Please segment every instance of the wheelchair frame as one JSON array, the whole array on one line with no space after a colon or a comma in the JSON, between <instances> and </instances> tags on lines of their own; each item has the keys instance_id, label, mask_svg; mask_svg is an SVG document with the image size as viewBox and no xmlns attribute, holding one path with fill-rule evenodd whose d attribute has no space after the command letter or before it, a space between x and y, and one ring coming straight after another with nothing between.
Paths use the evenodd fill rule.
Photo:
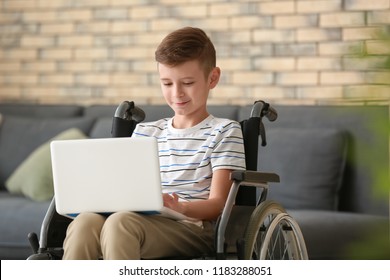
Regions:
<instances>
[{"instance_id":1,"label":"wheelchair frame","mask_svg":"<svg viewBox=\"0 0 390 280\"><path fill-rule=\"evenodd\" d=\"M276 111L263 101L259 100L255 102L249 119L241 122L243 132L247 171L234 171L230 174L233 182L223 211L216 225L215 236L215 259L225 259L231 257L227 251L226 235L229 224L233 222L231 218L233 212L241 207L252 211L243 234L239 233L232 239L236 239L236 258L241 259L308 259L307 251L304 238L298 224L285 210L280 204L274 201L266 200L270 182L280 182L279 176L274 173L257 172L258 142L260 134L262 141L262 146L266 145L265 129L262 120L264 116L273 122L276 118ZM42 223L39 241L36 233L30 233L28 237L34 253L27 259L34 260L61 259L63 254L62 243L65 237L67 227L72 220L58 214L55 207L55 199L53 198ZM125 101L118 107L117 112L125 112L126 116L131 116L129 110L134 109L134 103ZM112 132L117 132L117 136L122 137L130 135L119 131L123 129L124 125L121 119L119 128L113 126ZM257 201L257 189L261 190L261 195ZM132 131L135 127L135 123L130 118ZM126 106L125 110L120 107L124 104ZM116 113L114 118L118 117Z\"/></svg>"}]
</instances>

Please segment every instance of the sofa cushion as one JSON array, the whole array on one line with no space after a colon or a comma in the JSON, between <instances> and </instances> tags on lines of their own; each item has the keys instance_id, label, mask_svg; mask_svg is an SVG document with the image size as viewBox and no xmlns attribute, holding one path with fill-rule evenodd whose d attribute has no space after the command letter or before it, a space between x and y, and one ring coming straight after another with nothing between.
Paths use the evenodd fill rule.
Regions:
<instances>
[{"instance_id":1,"label":"sofa cushion","mask_svg":"<svg viewBox=\"0 0 390 280\"><path fill-rule=\"evenodd\" d=\"M55 140L82 139L86 137L84 133L78 129L72 128L61 133L47 142L43 144L33 151L18 167L11 175L5 183L5 185L9 192L17 194L22 194L36 201L45 201L50 199L54 196L53 183L53 179L50 152L50 141Z\"/></svg>"},{"instance_id":2,"label":"sofa cushion","mask_svg":"<svg viewBox=\"0 0 390 280\"><path fill-rule=\"evenodd\" d=\"M73 118L59 118L55 119L49 118L32 118L11 116L3 115L3 122L0 128L0 188L3 188L5 181L23 160L35 149L40 145L65 130L72 127L80 129L83 133L88 134L93 124L94 120L90 118L79 117Z\"/></svg>"},{"instance_id":3,"label":"sofa cushion","mask_svg":"<svg viewBox=\"0 0 390 280\"><path fill-rule=\"evenodd\" d=\"M1 215L0 222L0 259L22 259L26 260L27 257L33 253L27 237L30 232L35 232L39 234L44 217L49 207L50 201L44 202L39 202L33 201L22 196L15 195L5 191L0 191L0 211Z\"/></svg>"},{"instance_id":4,"label":"sofa cushion","mask_svg":"<svg viewBox=\"0 0 390 280\"><path fill-rule=\"evenodd\" d=\"M362 260L373 259L389 259L390 255L390 245L388 241L389 235L389 219L385 216L362 214L350 212L311 210L296 209L287 211L297 222L303 234L309 255L311 259L358 259Z\"/></svg>"},{"instance_id":5,"label":"sofa cushion","mask_svg":"<svg viewBox=\"0 0 390 280\"><path fill-rule=\"evenodd\" d=\"M47 118L57 118L78 117L82 115L83 109L82 105L74 105L52 104L30 104L8 103L0 104L0 112L4 115L22 116L27 117L31 117L38 118L36 117Z\"/></svg>"},{"instance_id":6,"label":"sofa cushion","mask_svg":"<svg viewBox=\"0 0 390 280\"><path fill-rule=\"evenodd\" d=\"M343 131L332 129L283 129L279 128L277 129L270 129L267 133L267 138L268 146L259 150L259 161L258 166L260 170L276 173L280 175L281 182L270 186L268 199L273 199L281 203L285 208L292 209L304 209L337 210L338 194L342 180L346 157L346 152L347 142L346 135Z\"/></svg>"},{"instance_id":7,"label":"sofa cushion","mask_svg":"<svg viewBox=\"0 0 390 280\"><path fill-rule=\"evenodd\" d=\"M92 128L89 135L92 138L110 138L112 137L111 133L112 125L112 121L113 123L112 117L101 117L103 118L98 118Z\"/></svg>"}]
</instances>

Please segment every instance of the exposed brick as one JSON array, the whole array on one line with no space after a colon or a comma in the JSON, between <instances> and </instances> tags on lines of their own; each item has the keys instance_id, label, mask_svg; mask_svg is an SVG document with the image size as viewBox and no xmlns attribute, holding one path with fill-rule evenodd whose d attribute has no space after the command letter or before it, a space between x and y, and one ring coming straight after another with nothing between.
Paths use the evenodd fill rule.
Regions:
<instances>
[{"instance_id":1,"label":"exposed brick","mask_svg":"<svg viewBox=\"0 0 390 280\"><path fill-rule=\"evenodd\" d=\"M281 73L276 73L276 83L280 85L314 85L318 83L318 74L315 72L279 72Z\"/></svg>"},{"instance_id":2,"label":"exposed brick","mask_svg":"<svg viewBox=\"0 0 390 280\"><path fill-rule=\"evenodd\" d=\"M130 62L125 60L116 61L112 60L99 60L92 63L86 64L86 68L89 64L89 71L100 72L128 72L133 70Z\"/></svg>"},{"instance_id":3,"label":"exposed brick","mask_svg":"<svg viewBox=\"0 0 390 280\"><path fill-rule=\"evenodd\" d=\"M182 19L174 18L156 18L158 19L153 19L149 22L147 24L152 32L157 31L175 30L177 27L183 24L183 20ZM188 20L188 24L185 25L191 25Z\"/></svg>"},{"instance_id":4,"label":"exposed brick","mask_svg":"<svg viewBox=\"0 0 390 280\"><path fill-rule=\"evenodd\" d=\"M243 31L239 30L241 31L229 32L218 32L217 34L213 34L212 39L215 43L216 44L226 43L231 44L247 43L251 42L251 32L249 31Z\"/></svg>"},{"instance_id":5,"label":"exposed brick","mask_svg":"<svg viewBox=\"0 0 390 280\"><path fill-rule=\"evenodd\" d=\"M72 3L69 4L72 5L74 7L88 7L93 8L102 7L106 7L110 6L112 2L115 2L119 0L117 0L111 1L113 0L85 0L81 1L73 1L75 2L67 1Z\"/></svg>"},{"instance_id":6,"label":"exposed brick","mask_svg":"<svg viewBox=\"0 0 390 280\"><path fill-rule=\"evenodd\" d=\"M275 28L285 28L289 29L293 28L310 27L317 27L318 25L318 15L314 14L309 14L311 15L278 15L274 16L274 24Z\"/></svg>"},{"instance_id":7,"label":"exposed brick","mask_svg":"<svg viewBox=\"0 0 390 280\"><path fill-rule=\"evenodd\" d=\"M128 46L130 47L120 48L115 48L113 51L113 57L116 59L120 59L145 58L154 59L154 54L155 48L151 47L138 47Z\"/></svg>"},{"instance_id":8,"label":"exposed brick","mask_svg":"<svg viewBox=\"0 0 390 280\"><path fill-rule=\"evenodd\" d=\"M248 58L221 58L217 60L217 65L221 68L222 72L227 71L247 70L250 70L251 68L251 60Z\"/></svg>"},{"instance_id":9,"label":"exposed brick","mask_svg":"<svg viewBox=\"0 0 390 280\"><path fill-rule=\"evenodd\" d=\"M366 50L368 54L377 54L375 55L382 54L390 54L390 46L389 41L376 40L372 40L370 41L366 41Z\"/></svg>"},{"instance_id":10,"label":"exposed brick","mask_svg":"<svg viewBox=\"0 0 390 280\"><path fill-rule=\"evenodd\" d=\"M261 58L255 59L254 63L255 69L262 71L266 70L273 71L279 71L294 70L296 67L296 59L292 57L273 57L271 58Z\"/></svg>"},{"instance_id":11,"label":"exposed brick","mask_svg":"<svg viewBox=\"0 0 390 280\"><path fill-rule=\"evenodd\" d=\"M367 72L366 75L366 82L370 84L383 84L390 85L390 72L386 71L382 72Z\"/></svg>"},{"instance_id":12,"label":"exposed brick","mask_svg":"<svg viewBox=\"0 0 390 280\"><path fill-rule=\"evenodd\" d=\"M346 85L361 84L365 83L365 79L364 74L357 72L324 72L320 73L320 84L327 85Z\"/></svg>"},{"instance_id":13,"label":"exposed brick","mask_svg":"<svg viewBox=\"0 0 390 280\"><path fill-rule=\"evenodd\" d=\"M388 60L388 56L386 55L381 56L381 55L362 57L358 55L359 56L347 56L343 57L343 65L344 69L359 71L365 71L377 69L384 69Z\"/></svg>"},{"instance_id":14,"label":"exposed brick","mask_svg":"<svg viewBox=\"0 0 390 280\"><path fill-rule=\"evenodd\" d=\"M73 75L69 74L42 74L41 76L40 74L39 82L40 84L51 85L71 85L74 83L74 79Z\"/></svg>"},{"instance_id":15,"label":"exposed brick","mask_svg":"<svg viewBox=\"0 0 390 280\"><path fill-rule=\"evenodd\" d=\"M343 31L343 39L344 41L355 40L362 40L375 39L376 35L381 31L381 28L377 27L362 27L358 28L344 28Z\"/></svg>"},{"instance_id":16,"label":"exposed brick","mask_svg":"<svg viewBox=\"0 0 390 280\"><path fill-rule=\"evenodd\" d=\"M309 29L301 29L297 31L297 41L302 42L312 42L331 41L340 40L342 35L342 33L340 29L336 28L318 29L320 28L313 28Z\"/></svg>"},{"instance_id":17,"label":"exposed brick","mask_svg":"<svg viewBox=\"0 0 390 280\"><path fill-rule=\"evenodd\" d=\"M36 84L38 81L38 75L36 74L19 73L17 74L7 74L3 76L4 78L4 83L7 85L12 85L10 84L17 85L27 85Z\"/></svg>"},{"instance_id":18,"label":"exposed brick","mask_svg":"<svg viewBox=\"0 0 390 280\"><path fill-rule=\"evenodd\" d=\"M290 42L294 42L296 34L294 30L255 30L253 34L253 38L254 42L284 42L282 43Z\"/></svg>"},{"instance_id":19,"label":"exposed brick","mask_svg":"<svg viewBox=\"0 0 390 280\"><path fill-rule=\"evenodd\" d=\"M93 18L98 20L103 19L119 20L128 18L128 9L126 8L104 8L100 9L97 9L93 11Z\"/></svg>"},{"instance_id":20,"label":"exposed brick","mask_svg":"<svg viewBox=\"0 0 390 280\"><path fill-rule=\"evenodd\" d=\"M12 61L8 62L0 62L0 72L15 72L20 70L21 68L21 63L17 61Z\"/></svg>"},{"instance_id":21,"label":"exposed brick","mask_svg":"<svg viewBox=\"0 0 390 280\"><path fill-rule=\"evenodd\" d=\"M94 21L92 22L87 22L77 23L75 29L76 32L79 33L89 33L93 34L98 33L107 33L111 30L110 29L114 23L111 24L109 21Z\"/></svg>"},{"instance_id":22,"label":"exposed brick","mask_svg":"<svg viewBox=\"0 0 390 280\"><path fill-rule=\"evenodd\" d=\"M164 17L168 17L169 15L169 9L165 6L151 5L148 5L144 6L134 6L130 8L129 14L129 18L137 20L138 19L154 19Z\"/></svg>"},{"instance_id":23,"label":"exposed brick","mask_svg":"<svg viewBox=\"0 0 390 280\"><path fill-rule=\"evenodd\" d=\"M46 101L52 99L53 101L52 103L58 103L62 98L60 95L60 89L57 85L53 86L43 85L45 86L37 86L31 87L25 92L26 96L28 91L28 98L34 99L36 100L40 100L42 99ZM56 100L58 101L56 102L54 101Z\"/></svg>"},{"instance_id":24,"label":"exposed brick","mask_svg":"<svg viewBox=\"0 0 390 280\"><path fill-rule=\"evenodd\" d=\"M45 72L55 72L56 68L56 63L52 61L33 61L31 62L25 62L22 67L23 71L36 72L40 73Z\"/></svg>"},{"instance_id":25,"label":"exposed brick","mask_svg":"<svg viewBox=\"0 0 390 280\"><path fill-rule=\"evenodd\" d=\"M43 34L69 34L74 32L75 30L74 24L72 23L47 23L41 25L40 32Z\"/></svg>"},{"instance_id":26,"label":"exposed brick","mask_svg":"<svg viewBox=\"0 0 390 280\"><path fill-rule=\"evenodd\" d=\"M365 22L365 16L364 12L343 12L339 13L334 13L324 14L320 16L320 26L323 27L334 27L355 26L364 26Z\"/></svg>"},{"instance_id":27,"label":"exposed brick","mask_svg":"<svg viewBox=\"0 0 390 280\"><path fill-rule=\"evenodd\" d=\"M244 89L240 86L235 85L231 85L227 86L228 85L219 84L210 94L210 98L217 102L219 102L219 100L241 97L245 96L248 92L247 91L249 90Z\"/></svg>"},{"instance_id":28,"label":"exposed brick","mask_svg":"<svg viewBox=\"0 0 390 280\"><path fill-rule=\"evenodd\" d=\"M113 48L120 46L133 46L133 40L132 36L125 33L126 34L98 34L93 37L93 46L98 47L105 47L109 46Z\"/></svg>"},{"instance_id":29,"label":"exposed brick","mask_svg":"<svg viewBox=\"0 0 390 280\"><path fill-rule=\"evenodd\" d=\"M386 36L390 22L390 0L260 0L238 1L218 0L214 1L162 0L158 1L144 0L82 0L78 1L60 0L3 0L0 5L0 100L12 100L41 103L117 104L128 97L144 104L165 104L164 98L161 94L154 52L163 37L169 32L182 26L196 26L204 29L213 41L217 51L217 64L223 69L220 83L210 96L210 104L251 104L254 99L264 98L278 104L323 104L334 101L364 99L370 100L389 99L390 86L388 70L383 68L390 52Z\"/></svg>"},{"instance_id":30,"label":"exposed brick","mask_svg":"<svg viewBox=\"0 0 390 280\"><path fill-rule=\"evenodd\" d=\"M265 99L268 101L276 99L281 99L294 98L295 94L295 89L290 87L270 86L254 86L253 88L252 86L250 93L248 97L252 99L253 100Z\"/></svg>"},{"instance_id":31,"label":"exposed brick","mask_svg":"<svg viewBox=\"0 0 390 280\"><path fill-rule=\"evenodd\" d=\"M42 59L55 59L59 60L66 59L71 59L73 55L72 50L68 48L66 49L61 48L61 49L56 48L54 49L44 49L40 51L40 53L39 57Z\"/></svg>"},{"instance_id":32,"label":"exposed brick","mask_svg":"<svg viewBox=\"0 0 390 280\"><path fill-rule=\"evenodd\" d=\"M362 42L358 42L352 41L354 42L321 42L319 45L318 50L319 50L318 54L321 56L335 55L338 56L347 54L351 54L362 53L364 47Z\"/></svg>"},{"instance_id":33,"label":"exposed brick","mask_svg":"<svg viewBox=\"0 0 390 280\"><path fill-rule=\"evenodd\" d=\"M368 24L390 24L390 10L386 10L384 11L378 11L368 12L368 17L367 15L368 20Z\"/></svg>"},{"instance_id":34,"label":"exposed brick","mask_svg":"<svg viewBox=\"0 0 390 280\"><path fill-rule=\"evenodd\" d=\"M342 10L342 1L344 0L314 0L316 1L310 0L303 0L301 1L296 1L297 13L321 13L338 11Z\"/></svg>"},{"instance_id":35,"label":"exposed brick","mask_svg":"<svg viewBox=\"0 0 390 280\"><path fill-rule=\"evenodd\" d=\"M317 55L317 48L316 43L304 43L298 44L292 43L290 44L276 44L274 47L274 55L279 56L313 56Z\"/></svg>"},{"instance_id":36,"label":"exposed brick","mask_svg":"<svg viewBox=\"0 0 390 280\"><path fill-rule=\"evenodd\" d=\"M57 42L58 46L73 47L78 46L76 47L87 46L92 46L93 41L93 37L90 35L76 35L70 36L60 35L59 37L58 35Z\"/></svg>"},{"instance_id":37,"label":"exposed brick","mask_svg":"<svg viewBox=\"0 0 390 280\"><path fill-rule=\"evenodd\" d=\"M210 15L211 17L218 16L229 16L238 15L243 13L248 12L248 5L249 4L245 3L231 2L233 3L212 3L209 8L210 10Z\"/></svg>"},{"instance_id":38,"label":"exposed brick","mask_svg":"<svg viewBox=\"0 0 390 280\"><path fill-rule=\"evenodd\" d=\"M272 16L256 15L246 15L242 16L234 16L230 18L230 26L233 30L237 29L258 28L271 28L272 26L273 21Z\"/></svg>"},{"instance_id":39,"label":"exposed brick","mask_svg":"<svg viewBox=\"0 0 390 280\"><path fill-rule=\"evenodd\" d=\"M57 62L58 71L61 72L90 72L93 70L92 63L91 61L84 61L81 59L80 59L76 61L72 61L70 60Z\"/></svg>"},{"instance_id":40,"label":"exposed brick","mask_svg":"<svg viewBox=\"0 0 390 280\"><path fill-rule=\"evenodd\" d=\"M5 13L0 10L1 14L0 19L0 23L7 23L20 22L23 16L23 13L19 11L13 12L9 12Z\"/></svg>"},{"instance_id":41,"label":"exposed brick","mask_svg":"<svg viewBox=\"0 0 390 280\"><path fill-rule=\"evenodd\" d=\"M28 12L24 12L22 18L24 22L55 22L57 19L58 21L58 14L54 11L42 11L38 12L34 11L30 12L26 11Z\"/></svg>"},{"instance_id":42,"label":"exposed brick","mask_svg":"<svg viewBox=\"0 0 390 280\"><path fill-rule=\"evenodd\" d=\"M341 99L343 96L343 90L342 86L325 86L327 87L321 86L314 87L308 86L310 87L302 87L298 88L296 93L296 97L300 99Z\"/></svg>"},{"instance_id":43,"label":"exposed brick","mask_svg":"<svg viewBox=\"0 0 390 280\"><path fill-rule=\"evenodd\" d=\"M124 73L122 74L112 74L111 77L111 81L114 86L123 85L134 85L147 84L147 78L145 75L141 74L134 74L128 73Z\"/></svg>"},{"instance_id":44,"label":"exposed brick","mask_svg":"<svg viewBox=\"0 0 390 280\"><path fill-rule=\"evenodd\" d=\"M108 74L100 74L92 73L90 74L77 74L75 78L75 80L76 84L85 85L95 86L98 85L108 85L110 82L110 75Z\"/></svg>"},{"instance_id":45,"label":"exposed brick","mask_svg":"<svg viewBox=\"0 0 390 280\"><path fill-rule=\"evenodd\" d=\"M83 49L81 48L77 48L74 52L74 57L79 60L80 59L104 59L108 57L109 50L106 48L87 48Z\"/></svg>"},{"instance_id":46,"label":"exposed brick","mask_svg":"<svg viewBox=\"0 0 390 280\"><path fill-rule=\"evenodd\" d=\"M347 99L353 98L358 99L364 99L369 100L376 99L389 100L390 96L390 93L389 86L385 85L359 85L357 86L350 86L344 90L343 97Z\"/></svg>"},{"instance_id":47,"label":"exposed brick","mask_svg":"<svg viewBox=\"0 0 390 280\"><path fill-rule=\"evenodd\" d=\"M5 11L12 10L28 10L36 8L36 1L26 0L3 0L2 2L3 8Z\"/></svg>"},{"instance_id":48,"label":"exposed brick","mask_svg":"<svg viewBox=\"0 0 390 280\"><path fill-rule=\"evenodd\" d=\"M43 9L41 8L48 9L53 9L70 8L72 5L72 1L64 0L58 0L54 1L50 0L35 0L36 4L37 4L38 8ZM82 2L81 0L80 2Z\"/></svg>"},{"instance_id":49,"label":"exposed brick","mask_svg":"<svg viewBox=\"0 0 390 280\"><path fill-rule=\"evenodd\" d=\"M14 48L16 49L12 49L4 50L2 56L4 58L7 60L9 59L14 60L18 60L22 61L25 60L29 60L36 59L38 54L38 53L37 49L31 48L26 48L22 49Z\"/></svg>"},{"instance_id":50,"label":"exposed brick","mask_svg":"<svg viewBox=\"0 0 390 280\"><path fill-rule=\"evenodd\" d=\"M157 63L152 59L150 59L146 61L142 60L143 61L134 61L130 64L132 64L132 69L138 73L145 72L153 72L153 73L157 71Z\"/></svg>"},{"instance_id":51,"label":"exposed brick","mask_svg":"<svg viewBox=\"0 0 390 280\"><path fill-rule=\"evenodd\" d=\"M220 17L222 18L211 18L199 19L195 19L191 20L192 24L190 25L195 26L196 26L203 29L213 31L224 31L228 30L229 26L229 18L225 17Z\"/></svg>"},{"instance_id":52,"label":"exposed brick","mask_svg":"<svg viewBox=\"0 0 390 280\"><path fill-rule=\"evenodd\" d=\"M24 47L52 47L54 46L56 42L56 38L54 36L48 37L47 37L26 36L21 38L21 46Z\"/></svg>"},{"instance_id":53,"label":"exposed brick","mask_svg":"<svg viewBox=\"0 0 390 280\"><path fill-rule=\"evenodd\" d=\"M248 71L244 72L238 71L232 74L232 84L239 85L244 85L251 84L255 85L262 84L269 84L273 83L273 74L271 73L259 72L252 72Z\"/></svg>"},{"instance_id":54,"label":"exposed brick","mask_svg":"<svg viewBox=\"0 0 390 280\"><path fill-rule=\"evenodd\" d=\"M3 102L12 101L16 101L21 99L21 90L19 86L14 87L2 86L0 88L0 102L5 101Z\"/></svg>"},{"instance_id":55,"label":"exposed brick","mask_svg":"<svg viewBox=\"0 0 390 280\"><path fill-rule=\"evenodd\" d=\"M144 32L148 30L149 24L147 21L116 21L118 22L113 22L111 25L110 31L113 33L119 33L138 32Z\"/></svg>"},{"instance_id":56,"label":"exposed brick","mask_svg":"<svg viewBox=\"0 0 390 280\"><path fill-rule=\"evenodd\" d=\"M128 72L133 69L131 69L131 63L127 61L123 61L103 60L104 61L100 60L92 63L92 70L98 72Z\"/></svg>"},{"instance_id":57,"label":"exposed brick","mask_svg":"<svg viewBox=\"0 0 390 280\"><path fill-rule=\"evenodd\" d=\"M389 0L377 0L373 1L361 0L343 0L345 1L344 5L346 10L373 10L384 9L388 9L390 8L390 4Z\"/></svg>"},{"instance_id":58,"label":"exposed brick","mask_svg":"<svg viewBox=\"0 0 390 280\"><path fill-rule=\"evenodd\" d=\"M147 33L137 33L133 35L133 39L136 44L140 46L145 46L145 47L149 46L153 46L155 49L157 46L161 41L164 37L165 33L161 32L149 32Z\"/></svg>"},{"instance_id":59,"label":"exposed brick","mask_svg":"<svg viewBox=\"0 0 390 280\"><path fill-rule=\"evenodd\" d=\"M185 18L189 19L194 18L206 18L208 14L207 13L208 9L207 5L203 4L202 5L194 4L188 4L190 5L176 6L172 6L170 10L170 16L176 18ZM213 6L211 4L211 11L213 10Z\"/></svg>"},{"instance_id":60,"label":"exposed brick","mask_svg":"<svg viewBox=\"0 0 390 280\"><path fill-rule=\"evenodd\" d=\"M270 2L261 2L257 5L259 5L259 9L258 11L263 14L289 14L294 13L295 9L295 1L272 1Z\"/></svg>"},{"instance_id":61,"label":"exposed brick","mask_svg":"<svg viewBox=\"0 0 390 280\"><path fill-rule=\"evenodd\" d=\"M327 70L340 70L342 67L341 58L337 57L299 57L297 61L297 69L300 70L316 70L320 71Z\"/></svg>"}]
</instances>

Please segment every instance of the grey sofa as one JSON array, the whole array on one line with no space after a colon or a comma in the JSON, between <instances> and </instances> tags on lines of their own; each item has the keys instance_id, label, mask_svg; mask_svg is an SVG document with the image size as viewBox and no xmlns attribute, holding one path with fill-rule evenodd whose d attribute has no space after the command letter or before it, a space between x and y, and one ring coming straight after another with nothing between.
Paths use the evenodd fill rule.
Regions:
<instances>
[{"instance_id":1,"label":"grey sofa","mask_svg":"<svg viewBox=\"0 0 390 280\"><path fill-rule=\"evenodd\" d=\"M388 243L389 229L389 107L383 105L371 106L275 106L280 116L275 123L265 122L268 146L259 148L259 170L280 174L281 182L270 186L269 197L281 203L298 222L305 238L310 259L373 259L390 258ZM0 104L0 259L25 259L32 253L27 238L29 232L40 232L41 224L50 202L49 198L43 201L34 200L24 193L11 193L5 186L7 181L30 155L39 147L66 129L77 128L87 136L93 138L110 137L112 117L117 106L109 105L84 106L74 105L52 105ZM216 116L240 120L248 118L252 106L227 106L210 106L210 113ZM153 120L173 115L167 106L147 105L142 107L146 114L146 121ZM25 178L26 182L30 182L33 178Z\"/></svg>"}]
</instances>

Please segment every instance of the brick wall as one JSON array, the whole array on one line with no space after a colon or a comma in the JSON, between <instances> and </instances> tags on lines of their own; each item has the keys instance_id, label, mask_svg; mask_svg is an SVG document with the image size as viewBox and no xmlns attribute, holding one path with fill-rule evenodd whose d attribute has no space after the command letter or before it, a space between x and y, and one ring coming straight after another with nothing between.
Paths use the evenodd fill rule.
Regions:
<instances>
[{"instance_id":1,"label":"brick wall","mask_svg":"<svg viewBox=\"0 0 390 280\"><path fill-rule=\"evenodd\" d=\"M211 94L210 104L247 104L258 98L279 103L302 104L315 104L338 100L386 100L390 98L390 72L377 67L390 56L390 41L378 36L378 32L388 32L387 28L390 24L390 0L246 0L236 1L220 0L216 1L166 0L0 0L0 102L63 103L91 104L96 103L116 104L126 99L142 103L158 104L164 102L161 96L154 58L154 50L162 38L169 32L182 26L195 26L203 28L215 43L218 55L218 64L222 69L222 81Z\"/></svg>"}]
</instances>

